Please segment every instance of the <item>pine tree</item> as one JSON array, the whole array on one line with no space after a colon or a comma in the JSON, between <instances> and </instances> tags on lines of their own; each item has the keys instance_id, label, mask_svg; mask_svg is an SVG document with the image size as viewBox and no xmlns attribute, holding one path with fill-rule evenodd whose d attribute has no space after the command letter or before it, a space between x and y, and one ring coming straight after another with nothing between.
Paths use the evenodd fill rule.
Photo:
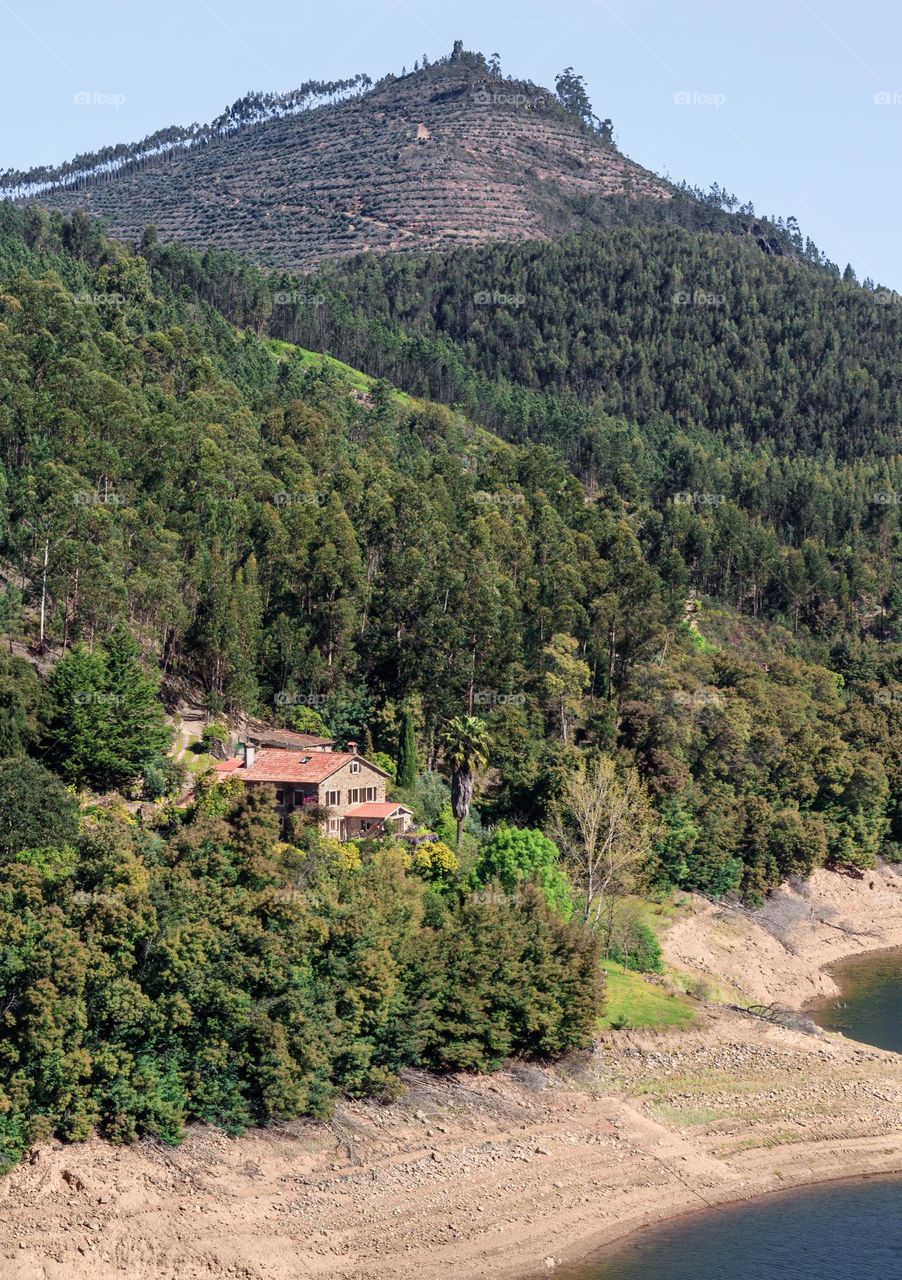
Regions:
<instances>
[{"instance_id":1,"label":"pine tree","mask_svg":"<svg viewBox=\"0 0 902 1280\"><path fill-rule=\"evenodd\" d=\"M79 645L57 664L50 676L51 711L47 736L48 757L65 778L76 785L105 790L120 787L141 775L144 766L168 747L171 736L158 695L159 680L144 671L137 646L123 622L117 624L99 652L91 653Z\"/></svg>"},{"instance_id":2,"label":"pine tree","mask_svg":"<svg viewBox=\"0 0 902 1280\"><path fill-rule=\"evenodd\" d=\"M78 645L56 664L51 673L49 683L51 705L44 745L47 761L69 782L80 786L88 783L102 786L106 771L99 766L108 724L107 714L105 665L102 656Z\"/></svg>"},{"instance_id":3,"label":"pine tree","mask_svg":"<svg viewBox=\"0 0 902 1280\"><path fill-rule=\"evenodd\" d=\"M111 776L121 783L134 777L146 761L166 750L171 740L171 735L159 697L159 676L145 671L140 658L140 652L125 623L120 620L104 644L110 727L108 741Z\"/></svg>"}]
</instances>

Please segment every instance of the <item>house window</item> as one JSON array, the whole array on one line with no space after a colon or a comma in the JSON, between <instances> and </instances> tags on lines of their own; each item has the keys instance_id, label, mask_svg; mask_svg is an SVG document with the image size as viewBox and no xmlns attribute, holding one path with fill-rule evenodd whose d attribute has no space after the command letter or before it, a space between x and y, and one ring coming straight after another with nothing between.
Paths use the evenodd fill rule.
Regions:
<instances>
[{"instance_id":1,"label":"house window","mask_svg":"<svg viewBox=\"0 0 902 1280\"><path fill-rule=\"evenodd\" d=\"M275 794L276 796L276 803L280 805L284 803L284 791L280 789L277 789Z\"/></svg>"},{"instance_id":2,"label":"house window","mask_svg":"<svg viewBox=\"0 0 902 1280\"><path fill-rule=\"evenodd\" d=\"M365 800L368 802L375 801L376 797L376 791L375 787L367 787L365 790Z\"/></svg>"},{"instance_id":3,"label":"house window","mask_svg":"<svg viewBox=\"0 0 902 1280\"><path fill-rule=\"evenodd\" d=\"M329 807L338 807L340 803L340 791L336 790L331 790L326 792L326 805Z\"/></svg>"},{"instance_id":4,"label":"house window","mask_svg":"<svg viewBox=\"0 0 902 1280\"><path fill-rule=\"evenodd\" d=\"M349 789L348 794L348 804L354 804L359 803L360 799L360 788L355 788L353 789Z\"/></svg>"},{"instance_id":5,"label":"house window","mask_svg":"<svg viewBox=\"0 0 902 1280\"><path fill-rule=\"evenodd\" d=\"M353 775L360 772L360 765L359 761L353 761L350 766L350 771Z\"/></svg>"},{"instance_id":6,"label":"house window","mask_svg":"<svg viewBox=\"0 0 902 1280\"><path fill-rule=\"evenodd\" d=\"M340 820L336 818L330 818L328 822L328 829L330 833L337 833L339 829Z\"/></svg>"}]
</instances>

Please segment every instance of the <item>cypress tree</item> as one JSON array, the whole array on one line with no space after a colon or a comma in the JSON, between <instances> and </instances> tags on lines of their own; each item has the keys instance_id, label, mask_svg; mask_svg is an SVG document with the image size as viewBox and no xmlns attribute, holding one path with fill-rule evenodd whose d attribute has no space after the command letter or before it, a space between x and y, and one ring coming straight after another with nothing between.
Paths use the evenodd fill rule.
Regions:
<instances>
[{"instance_id":1,"label":"cypress tree","mask_svg":"<svg viewBox=\"0 0 902 1280\"><path fill-rule=\"evenodd\" d=\"M410 708L404 710L402 720L397 757L397 783L400 788L406 790L411 790L415 787L417 772L417 759L413 717Z\"/></svg>"}]
</instances>

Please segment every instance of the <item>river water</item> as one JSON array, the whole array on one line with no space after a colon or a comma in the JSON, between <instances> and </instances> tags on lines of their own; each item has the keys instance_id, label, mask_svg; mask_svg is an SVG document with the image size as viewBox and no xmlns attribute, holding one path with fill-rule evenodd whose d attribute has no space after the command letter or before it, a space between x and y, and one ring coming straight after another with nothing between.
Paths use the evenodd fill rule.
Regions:
<instances>
[{"instance_id":1,"label":"river water","mask_svg":"<svg viewBox=\"0 0 902 1280\"><path fill-rule=\"evenodd\" d=\"M897 950L856 957L831 968L830 972L842 989L842 995L809 1007L808 1011L821 1027L833 1031L838 1031L848 1038L889 1050L902 1053L902 951Z\"/></svg>"},{"instance_id":2,"label":"river water","mask_svg":"<svg viewBox=\"0 0 902 1280\"><path fill-rule=\"evenodd\" d=\"M809 1188L678 1220L671 1224L640 1233L602 1252L581 1268L566 1273L566 1280L902 1280L902 1177L888 1177ZM843 994L807 1010L821 1026L855 1040L902 1053L902 951L863 955L831 969Z\"/></svg>"},{"instance_id":3,"label":"river water","mask_svg":"<svg viewBox=\"0 0 902 1280\"><path fill-rule=\"evenodd\" d=\"M641 1233L598 1254L591 1263L566 1273L566 1280L899 1280L902 1275L902 1178L892 1177L839 1183L769 1197L750 1203L680 1219L670 1225Z\"/></svg>"}]
</instances>

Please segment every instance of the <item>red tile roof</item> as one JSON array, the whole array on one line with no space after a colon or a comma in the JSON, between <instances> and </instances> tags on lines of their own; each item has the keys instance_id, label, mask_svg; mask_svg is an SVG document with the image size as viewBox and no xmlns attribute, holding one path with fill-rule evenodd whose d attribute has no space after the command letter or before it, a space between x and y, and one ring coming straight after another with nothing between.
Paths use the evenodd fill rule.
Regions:
<instances>
[{"instance_id":1,"label":"red tile roof","mask_svg":"<svg viewBox=\"0 0 902 1280\"><path fill-rule=\"evenodd\" d=\"M367 802L354 806L347 810L344 816L348 818L361 818L384 819L398 812L411 814L412 810L401 804L388 802Z\"/></svg>"},{"instance_id":2,"label":"red tile roof","mask_svg":"<svg viewBox=\"0 0 902 1280\"><path fill-rule=\"evenodd\" d=\"M240 767L239 774L245 781L283 783L305 783L318 784L355 759L359 760L366 769L388 776L385 771L354 753L312 750L305 752L294 750L264 748L257 751L254 763L247 769Z\"/></svg>"},{"instance_id":3,"label":"red tile roof","mask_svg":"<svg viewBox=\"0 0 902 1280\"><path fill-rule=\"evenodd\" d=\"M243 762L242 758L236 757L222 761L216 761L214 764L214 771L219 774L229 774L242 766Z\"/></svg>"}]
</instances>

